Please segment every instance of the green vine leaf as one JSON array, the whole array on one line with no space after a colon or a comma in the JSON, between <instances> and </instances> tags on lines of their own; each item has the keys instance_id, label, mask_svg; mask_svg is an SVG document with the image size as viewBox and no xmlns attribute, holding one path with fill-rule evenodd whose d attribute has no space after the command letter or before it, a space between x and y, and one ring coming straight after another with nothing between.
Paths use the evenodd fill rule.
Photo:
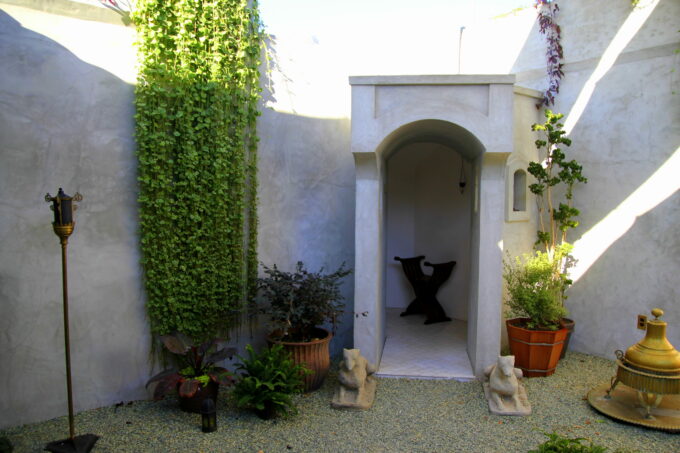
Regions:
<instances>
[{"instance_id":1,"label":"green vine leaf","mask_svg":"<svg viewBox=\"0 0 680 453\"><path fill-rule=\"evenodd\" d=\"M142 264L144 271L148 313L153 334L164 335L178 330L199 341L215 337L240 323L243 311L252 311L247 302L253 299L257 273L257 195L257 147L256 122L258 115L260 50L263 46L263 33L257 3L244 0L139 0L131 16L138 31L139 75L136 90L136 124Z\"/></svg>"}]
</instances>

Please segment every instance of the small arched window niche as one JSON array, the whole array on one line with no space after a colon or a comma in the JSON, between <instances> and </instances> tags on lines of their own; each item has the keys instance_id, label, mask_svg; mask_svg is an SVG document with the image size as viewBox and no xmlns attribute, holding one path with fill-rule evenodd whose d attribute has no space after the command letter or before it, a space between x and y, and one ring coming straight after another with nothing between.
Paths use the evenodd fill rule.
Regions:
<instances>
[{"instance_id":1,"label":"small arched window niche","mask_svg":"<svg viewBox=\"0 0 680 453\"><path fill-rule=\"evenodd\" d=\"M518 159L511 159L508 163L506 178L506 222L515 222L528 221L529 218L527 206L528 190L526 169L528 164Z\"/></svg>"}]
</instances>

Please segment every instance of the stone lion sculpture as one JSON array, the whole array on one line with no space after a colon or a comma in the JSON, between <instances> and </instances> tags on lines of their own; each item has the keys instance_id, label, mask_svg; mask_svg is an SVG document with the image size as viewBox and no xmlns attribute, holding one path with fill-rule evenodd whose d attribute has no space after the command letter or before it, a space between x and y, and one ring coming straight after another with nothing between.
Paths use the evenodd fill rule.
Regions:
<instances>
[{"instance_id":1,"label":"stone lion sculpture","mask_svg":"<svg viewBox=\"0 0 680 453\"><path fill-rule=\"evenodd\" d=\"M524 387L518 380L524 376L520 369L514 367L515 356L499 356L497 363L486 368L485 372L488 382L484 382L484 389L491 413L498 415L527 415L531 413L531 408Z\"/></svg>"},{"instance_id":2,"label":"stone lion sculpture","mask_svg":"<svg viewBox=\"0 0 680 453\"><path fill-rule=\"evenodd\" d=\"M331 403L331 406L335 408L356 409L369 409L372 405L374 400L376 385L376 379L371 375L377 371L375 367L369 363L365 357L361 356L359 349L343 349L343 359L340 364L340 368L338 376L339 384Z\"/></svg>"}]
</instances>

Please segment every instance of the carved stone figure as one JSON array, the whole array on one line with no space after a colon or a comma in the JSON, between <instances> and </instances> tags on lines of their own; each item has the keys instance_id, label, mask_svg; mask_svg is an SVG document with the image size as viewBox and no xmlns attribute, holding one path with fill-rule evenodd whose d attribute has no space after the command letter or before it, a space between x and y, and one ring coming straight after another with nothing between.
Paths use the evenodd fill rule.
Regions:
<instances>
[{"instance_id":1,"label":"carved stone figure","mask_svg":"<svg viewBox=\"0 0 680 453\"><path fill-rule=\"evenodd\" d=\"M497 415L529 415L531 412L531 407L525 389L518 379L523 377L522 371L514 366L515 356L499 356L497 363L490 366L485 370L485 374L488 380L484 385L485 395L488 401L490 413Z\"/></svg>"},{"instance_id":2,"label":"carved stone figure","mask_svg":"<svg viewBox=\"0 0 680 453\"><path fill-rule=\"evenodd\" d=\"M359 349L343 349L343 361L341 361L338 377L340 385L336 391L331 403L331 406L335 408L354 409L359 409L363 410L368 409L372 406L374 400L376 385L376 379L371 375L377 371L375 367L369 363L365 357L361 356Z\"/></svg>"}]
</instances>

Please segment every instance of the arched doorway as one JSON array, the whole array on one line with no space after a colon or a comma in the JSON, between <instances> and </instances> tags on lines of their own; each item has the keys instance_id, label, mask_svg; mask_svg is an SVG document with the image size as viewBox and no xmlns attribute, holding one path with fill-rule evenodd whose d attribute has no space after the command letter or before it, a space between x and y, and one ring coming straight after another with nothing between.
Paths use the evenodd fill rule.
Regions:
<instances>
[{"instance_id":1,"label":"arched doorway","mask_svg":"<svg viewBox=\"0 0 680 453\"><path fill-rule=\"evenodd\" d=\"M470 379L474 377L467 354L467 317L469 298L471 228L473 196L471 151L459 152L455 149L459 141L442 134L435 143L432 136L402 146L385 155L385 236L386 240L385 281L386 338L378 375L408 377ZM427 263L457 262L450 276L439 288L437 298L451 322L434 325L424 325L425 315L400 316L414 297L413 289L395 256L405 257L424 256ZM432 274L432 267L423 266L424 274ZM451 127L448 134L455 134L455 128Z\"/></svg>"},{"instance_id":2,"label":"arched doorway","mask_svg":"<svg viewBox=\"0 0 680 453\"><path fill-rule=\"evenodd\" d=\"M350 77L352 88L352 131L351 144L356 166L354 344L371 362L381 362L386 335L387 273L389 231L387 186L391 158L419 144L427 144L431 150L444 148L454 152L469 162L468 181L470 198L467 269L467 325L466 352L475 375L480 377L485 366L495 361L500 349L502 233L505 193L505 162L513 147L513 76L395 76L391 77ZM437 209L428 209L429 215L437 216ZM458 182L455 175L450 182L455 188Z\"/></svg>"}]
</instances>

